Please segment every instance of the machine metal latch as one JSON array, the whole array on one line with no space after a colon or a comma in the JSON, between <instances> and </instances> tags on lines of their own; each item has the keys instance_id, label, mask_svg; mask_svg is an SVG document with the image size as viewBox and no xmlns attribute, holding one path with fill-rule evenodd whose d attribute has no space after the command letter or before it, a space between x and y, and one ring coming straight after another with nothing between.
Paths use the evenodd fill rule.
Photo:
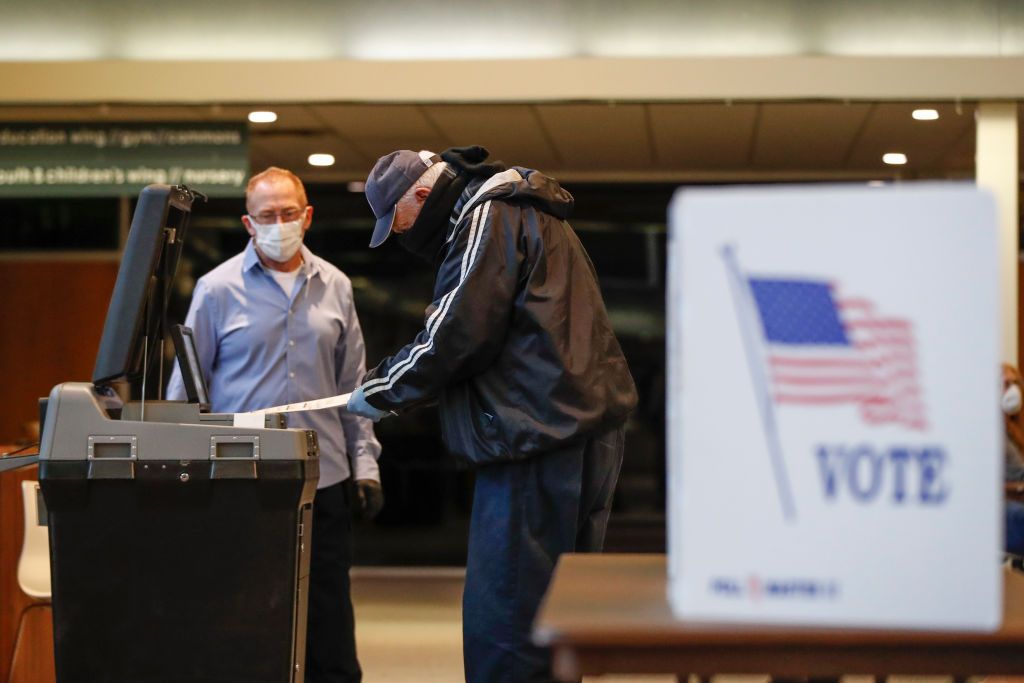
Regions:
<instances>
[{"instance_id":1,"label":"machine metal latch","mask_svg":"<svg viewBox=\"0 0 1024 683\"><path fill-rule=\"evenodd\" d=\"M137 436L131 435L89 435L87 441L88 479L135 479L135 465L138 454Z\"/></svg>"},{"instance_id":2,"label":"machine metal latch","mask_svg":"<svg viewBox=\"0 0 1024 683\"><path fill-rule=\"evenodd\" d=\"M260 437L256 435L234 435L230 436L212 436L210 444L211 479L258 479L258 473L256 464L259 459L259 449Z\"/></svg>"}]
</instances>

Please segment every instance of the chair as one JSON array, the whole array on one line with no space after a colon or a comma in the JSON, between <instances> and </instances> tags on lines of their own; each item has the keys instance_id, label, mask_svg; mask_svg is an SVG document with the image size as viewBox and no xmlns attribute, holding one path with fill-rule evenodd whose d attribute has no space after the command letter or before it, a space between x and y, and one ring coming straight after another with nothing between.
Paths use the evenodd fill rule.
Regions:
<instances>
[{"instance_id":1,"label":"chair","mask_svg":"<svg viewBox=\"0 0 1024 683\"><path fill-rule=\"evenodd\" d=\"M35 481L22 481L24 519L24 539L17 572L18 583L23 592L34 599L48 602L51 598L51 583L48 538L48 532L45 523L41 524L39 518L39 483Z\"/></svg>"},{"instance_id":2,"label":"chair","mask_svg":"<svg viewBox=\"0 0 1024 683\"><path fill-rule=\"evenodd\" d=\"M51 584L48 539L48 531L44 520L39 520L40 508L39 484L36 480L21 481L24 517L24 538L17 568L17 578L19 589L34 600L20 614L11 663L8 683L54 683L56 679L55 671L53 630L51 600Z\"/></svg>"}]
</instances>

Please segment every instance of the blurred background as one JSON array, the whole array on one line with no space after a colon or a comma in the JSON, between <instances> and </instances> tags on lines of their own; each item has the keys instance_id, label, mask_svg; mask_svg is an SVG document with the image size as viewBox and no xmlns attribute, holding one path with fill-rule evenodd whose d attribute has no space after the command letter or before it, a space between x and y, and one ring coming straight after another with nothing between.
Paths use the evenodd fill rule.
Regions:
<instances>
[{"instance_id":1,"label":"blurred background","mask_svg":"<svg viewBox=\"0 0 1024 683\"><path fill-rule=\"evenodd\" d=\"M455 145L482 144L504 162L536 168L559 179L577 200L572 223L594 261L614 325L640 390L640 405L627 426L626 456L609 530L609 551L665 551L665 279L668 204L679 186L833 181L881 186L914 180L970 182L995 163L1012 188L1013 259L1016 264L1020 143L1016 131L1024 89L1024 6L1011 0L859 0L738 0L676 3L554 0L547 2L349 3L187 2L144 6L122 1L10 0L0 8L0 301L5 334L0 337L0 443L26 444L38 439L36 400L58 382L88 379L137 193L148 182L186 182L211 195L195 205L171 305L171 323L183 320L196 278L243 248L244 179L270 165L288 167L304 179L315 214L306 244L352 278L371 366L415 336L431 293L432 272L392 243L371 252L367 247L372 220L361 186L376 157L398 148L442 150ZM364 565L462 565L473 475L457 468L440 444L435 413L428 409L378 425L387 505L379 518L357 530L356 564ZM992 121L1010 128L993 151L980 156L979 140Z\"/></svg>"}]
</instances>

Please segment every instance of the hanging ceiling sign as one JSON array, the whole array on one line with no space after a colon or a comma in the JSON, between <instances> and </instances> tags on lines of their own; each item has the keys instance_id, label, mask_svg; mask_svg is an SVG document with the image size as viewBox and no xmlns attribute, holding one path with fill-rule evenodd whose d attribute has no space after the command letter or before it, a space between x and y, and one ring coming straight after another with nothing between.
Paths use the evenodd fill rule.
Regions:
<instances>
[{"instance_id":1,"label":"hanging ceiling sign","mask_svg":"<svg viewBox=\"0 0 1024 683\"><path fill-rule=\"evenodd\" d=\"M210 196L242 196L249 172L247 127L243 124L225 123L45 123L0 123L0 197L86 197L135 195L148 184L185 184Z\"/></svg>"}]
</instances>

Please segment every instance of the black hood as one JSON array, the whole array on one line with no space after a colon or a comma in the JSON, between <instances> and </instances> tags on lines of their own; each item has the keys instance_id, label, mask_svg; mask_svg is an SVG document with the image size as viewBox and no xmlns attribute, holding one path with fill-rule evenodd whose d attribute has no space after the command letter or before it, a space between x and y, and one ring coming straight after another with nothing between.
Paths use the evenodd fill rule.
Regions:
<instances>
[{"instance_id":1,"label":"black hood","mask_svg":"<svg viewBox=\"0 0 1024 683\"><path fill-rule=\"evenodd\" d=\"M574 199L568 191L561 187L557 180L536 170L520 167L513 167L505 171L494 175L477 188L477 193L463 211L467 211L480 202L496 199L500 199L515 203L531 204L539 210L561 220L568 219L574 206Z\"/></svg>"},{"instance_id":2,"label":"black hood","mask_svg":"<svg viewBox=\"0 0 1024 683\"><path fill-rule=\"evenodd\" d=\"M440 158L448 164L443 173L439 176L419 213L416 220L409 230L396 236L397 241L409 252L431 263L436 261L447 236L450 219L467 186L479 187L482 181L506 169L502 162L484 163L490 152L482 146L451 147L440 154Z\"/></svg>"}]
</instances>

